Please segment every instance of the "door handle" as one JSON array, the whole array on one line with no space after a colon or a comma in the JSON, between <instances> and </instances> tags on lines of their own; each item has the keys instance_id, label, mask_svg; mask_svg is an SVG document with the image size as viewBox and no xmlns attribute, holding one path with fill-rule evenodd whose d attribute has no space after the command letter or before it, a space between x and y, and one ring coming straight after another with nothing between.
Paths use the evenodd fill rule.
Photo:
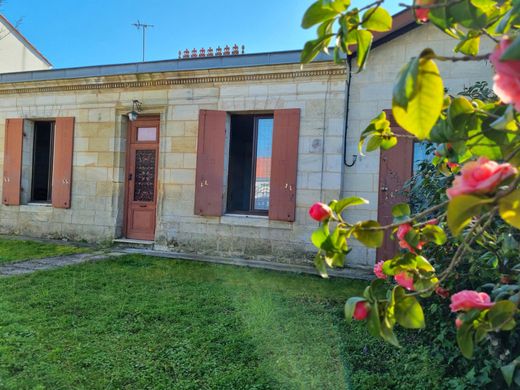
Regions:
<instances>
[{"instance_id":1,"label":"door handle","mask_svg":"<svg viewBox=\"0 0 520 390\"><path fill-rule=\"evenodd\" d=\"M388 191L388 187L384 186L382 187L381 188L381 192L387 192Z\"/></svg>"},{"instance_id":2,"label":"door handle","mask_svg":"<svg viewBox=\"0 0 520 390\"><path fill-rule=\"evenodd\" d=\"M131 181L133 178L133 176L131 172L128 176L128 180Z\"/></svg>"},{"instance_id":3,"label":"door handle","mask_svg":"<svg viewBox=\"0 0 520 390\"><path fill-rule=\"evenodd\" d=\"M147 207L147 205L139 205L139 207L143 208Z\"/></svg>"}]
</instances>

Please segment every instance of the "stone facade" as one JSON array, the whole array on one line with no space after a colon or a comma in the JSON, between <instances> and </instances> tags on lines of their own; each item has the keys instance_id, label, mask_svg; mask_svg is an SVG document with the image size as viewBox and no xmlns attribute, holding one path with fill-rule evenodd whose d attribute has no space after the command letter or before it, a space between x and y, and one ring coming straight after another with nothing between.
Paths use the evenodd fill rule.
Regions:
<instances>
[{"instance_id":1,"label":"stone facade","mask_svg":"<svg viewBox=\"0 0 520 390\"><path fill-rule=\"evenodd\" d=\"M75 117L72 197L70 209L57 209L42 205L0 206L0 232L99 241L108 241L121 236L123 220L127 114L136 98L143 103L143 114L160 114L161 126L158 184L156 247L196 252L258 258L297 263L307 262L314 252L308 238L317 224L307 216L308 207L317 200L326 201L344 196L358 195L370 199L370 204L348 213L350 219L377 219L377 208L379 155L375 153L361 157L351 169L343 165L343 144L346 102L346 71L329 61L316 62L303 68L297 63L240 67L240 61L249 61L246 55L230 68L150 72L91 77L39 79L36 72L32 80L0 82L0 166L3 162L5 119L10 118L43 119L67 116ZM270 221L266 217L226 215L219 217L194 216L194 205L198 118L200 109L224 110L230 112L267 112L287 108L300 108L301 115L296 202L296 219L295 223ZM378 111L391 107L391 87L399 68L407 58L418 54L425 42L439 53L449 54L453 41L430 27L423 25L373 50L367 70L352 77L347 156L355 155L360 132ZM489 80L491 73L489 66L475 64L461 68L452 64L441 64L441 70L452 93L478 80ZM350 258L353 263L368 266L375 260L375 253L356 244Z\"/></svg>"},{"instance_id":2,"label":"stone facade","mask_svg":"<svg viewBox=\"0 0 520 390\"><path fill-rule=\"evenodd\" d=\"M42 119L69 116L75 117L72 200L70 209L64 210L41 205L0 206L0 228L2 233L10 233L101 241L121 236L123 217L127 114L135 98L143 103L143 114L160 114L161 128L158 181L158 200L156 246L240 256L276 257L290 261L300 261L311 249L308 239L316 225L307 215L307 209L316 199L338 198L341 184L341 153L334 147L342 140L345 105L345 71L330 62L312 64L303 70L296 64L222 70L104 77L100 79L61 80L0 85L0 156L3 156L5 119L10 118ZM194 216L194 201L198 117L200 109L214 109L232 112L268 112L286 108L301 108L297 195L297 217L294 223L270 221L265 217L223 215L218 218ZM52 85L53 92L40 92ZM166 79L173 85L160 86ZM100 84L106 86L101 89L92 86ZM137 85L130 88L120 86ZM172 80L186 80L181 83Z\"/></svg>"}]
</instances>

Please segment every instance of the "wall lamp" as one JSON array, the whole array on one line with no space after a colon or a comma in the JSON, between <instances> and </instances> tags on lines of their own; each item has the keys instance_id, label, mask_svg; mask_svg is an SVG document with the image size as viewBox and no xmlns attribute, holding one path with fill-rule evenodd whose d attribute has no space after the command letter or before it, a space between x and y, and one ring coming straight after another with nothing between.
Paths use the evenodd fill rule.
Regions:
<instances>
[{"instance_id":1,"label":"wall lamp","mask_svg":"<svg viewBox=\"0 0 520 390\"><path fill-rule=\"evenodd\" d=\"M132 111L127 114L130 121L134 121L137 119L139 111L140 112L142 112L142 102L141 102L138 100L133 100L133 102Z\"/></svg>"}]
</instances>

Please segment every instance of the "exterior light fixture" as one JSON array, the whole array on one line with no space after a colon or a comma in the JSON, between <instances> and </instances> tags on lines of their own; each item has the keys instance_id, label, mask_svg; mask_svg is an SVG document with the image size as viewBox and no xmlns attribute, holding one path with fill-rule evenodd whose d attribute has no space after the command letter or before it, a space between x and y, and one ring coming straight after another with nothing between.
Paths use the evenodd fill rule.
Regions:
<instances>
[{"instance_id":1,"label":"exterior light fixture","mask_svg":"<svg viewBox=\"0 0 520 390\"><path fill-rule=\"evenodd\" d=\"M137 119L138 115L138 113L142 111L142 103L138 100L133 100L133 104L132 111L127 114L130 121L134 121Z\"/></svg>"}]
</instances>

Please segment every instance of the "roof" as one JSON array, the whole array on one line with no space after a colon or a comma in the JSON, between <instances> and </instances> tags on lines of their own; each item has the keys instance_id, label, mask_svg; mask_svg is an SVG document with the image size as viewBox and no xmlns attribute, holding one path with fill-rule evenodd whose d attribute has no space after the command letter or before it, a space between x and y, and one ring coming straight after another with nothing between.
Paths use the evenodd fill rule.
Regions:
<instances>
[{"instance_id":1,"label":"roof","mask_svg":"<svg viewBox=\"0 0 520 390\"><path fill-rule=\"evenodd\" d=\"M70 79L151 73L235 68L291 64L299 64L301 50L246 54L225 56L168 60L94 66L68 68L0 74L0 83L10 83ZM420 25L416 23L412 10L404 10L394 16L393 30L383 33L375 33L373 46L375 47L391 40L403 34ZM330 62L333 58L321 52L314 61L319 62Z\"/></svg>"},{"instance_id":2,"label":"roof","mask_svg":"<svg viewBox=\"0 0 520 390\"><path fill-rule=\"evenodd\" d=\"M9 31L13 34L30 50L39 58L48 65L52 66L49 60L37 49L30 42L14 25L10 23L8 19L1 14L0 15L0 22L4 24Z\"/></svg>"}]
</instances>

